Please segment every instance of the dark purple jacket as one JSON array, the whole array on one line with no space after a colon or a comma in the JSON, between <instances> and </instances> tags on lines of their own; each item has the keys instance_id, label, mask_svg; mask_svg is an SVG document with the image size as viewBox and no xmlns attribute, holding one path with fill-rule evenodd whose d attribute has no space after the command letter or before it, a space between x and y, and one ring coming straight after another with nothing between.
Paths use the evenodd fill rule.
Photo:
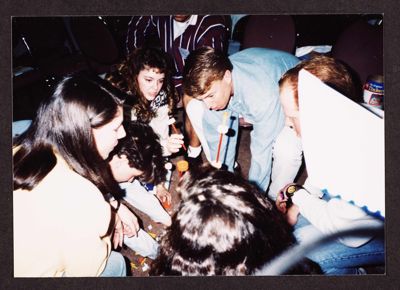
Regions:
<instances>
[{"instance_id":1,"label":"dark purple jacket","mask_svg":"<svg viewBox=\"0 0 400 290\"><path fill-rule=\"evenodd\" d=\"M185 59L190 52L202 46L210 46L214 48L222 50L226 52L228 43L229 31L225 16L219 15L198 15L196 25L189 25L182 35L173 40L173 16L134 16L129 23L126 45L128 54L133 49L144 45L147 37L157 35L164 50L174 58L175 72L173 77L175 86L181 95L182 75Z\"/></svg>"}]
</instances>

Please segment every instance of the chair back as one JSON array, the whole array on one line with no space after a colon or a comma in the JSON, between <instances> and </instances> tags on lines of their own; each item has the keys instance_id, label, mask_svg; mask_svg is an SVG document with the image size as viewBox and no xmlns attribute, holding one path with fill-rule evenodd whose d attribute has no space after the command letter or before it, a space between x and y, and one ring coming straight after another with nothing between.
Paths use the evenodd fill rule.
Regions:
<instances>
[{"instance_id":1,"label":"chair back","mask_svg":"<svg viewBox=\"0 0 400 290\"><path fill-rule=\"evenodd\" d=\"M19 37L23 37L26 46L32 56L37 62L41 62L42 59L54 59L66 55L71 54L71 49L70 44L68 41L68 36L61 17L13 17L13 29Z\"/></svg>"},{"instance_id":2,"label":"chair back","mask_svg":"<svg viewBox=\"0 0 400 290\"><path fill-rule=\"evenodd\" d=\"M118 62L119 58L119 52L117 44L111 32L104 21L98 17L70 17L70 28L73 36L81 52L87 59L90 68L98 73L106 72L108 67Z\"/></svg>"},{"instance_id":3,"label":"chair back","mask_svg":"<svg viewBox=\"0 0 400 290\"><path fill-rule=\"evenodd\" d=\"M244 31L242 46L242 49L253 47L262 47L275 49L285 51L290 53L294 53L296 36L295 29L295 25L293 19L290 15L250 15L246 24Z\"/></svg>"},{"instance_id":4,"label":"chair back","mask_svg":"<svg viewBox=\"0 0 400 290\"><path fill-rule=\"evenodd\" d=\"M378 74L383 76L383 25L372 25L368 23L367 19L360 19L349 26L341 33L332 48L332 56L348 64L358 75L360 81L363 85L369 75Z\"/></svg>"}]
</instances>

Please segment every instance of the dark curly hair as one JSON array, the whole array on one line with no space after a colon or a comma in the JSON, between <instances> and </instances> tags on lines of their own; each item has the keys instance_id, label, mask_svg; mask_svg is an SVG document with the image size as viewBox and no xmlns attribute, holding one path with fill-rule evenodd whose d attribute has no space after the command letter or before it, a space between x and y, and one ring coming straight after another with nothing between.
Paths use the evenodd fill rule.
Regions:
<instances>
[{"instance_id":1,"label":"dark curly hair","mask_svg":"<svg viewBox=\"0 0 400 290\"><path fill-rule=\"evenodd\" d=\"M126 137L119 140L118 144L110 154L110 158L116 154L118 156L126 155L130 166L144 172L141 176L137 176L139 180L146 183L160 184L166 180L165 158L162 155L162 149L157 135L149 125L147 124L135 121L128 121L123 124L126 132Z\"/></svg>"},{"instance_id":2,"label":"dark curly hair","mask_svg":"<svg viewBox=\"0 0 400 290\"><path fill-rule=\"evenodd\" d=\"M127 93L128 97L126 103L129 107L129 114L133 108L138 121L148 123L157 115L150 107L150 102L144 96L140 90L137 80L140 71L149 68L154 68L158 69L160 73L164 73L165 75L163 87L161 89L166 93L168 101L169 114L173 116L173 111L178 100L172 80L171 60L168 54L158 48L152 47L142 47L134 50L119 64L117 65L115 70L106 76L106 79L119 89Z\"/></svg>"},{"instance_id":3,"label":"dark curly hair","mask_svg":"<svg viewBox=\"0 0 400 290\"><path fill-rule=\"evenodd\" d=\"M274 203L263 197L260 191L254 186L239 176L227 171L214 169L208 165L204 165L197 170L185 174L181 182L178 191L181 196L181 204L172 219L172 224L162 238L160 246L160 254L152 264L150 275L249 275L295 243L295 239L292 233L292 228L276 208ZM294 274L307 274L319 272L320 268L310 261L306 260L289 271Z\"/></svg>"}]
</instances>

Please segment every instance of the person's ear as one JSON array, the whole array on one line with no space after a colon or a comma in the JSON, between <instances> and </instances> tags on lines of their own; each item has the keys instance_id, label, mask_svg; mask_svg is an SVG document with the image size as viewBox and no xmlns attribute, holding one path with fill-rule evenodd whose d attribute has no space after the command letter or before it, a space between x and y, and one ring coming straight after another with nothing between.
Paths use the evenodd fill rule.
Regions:
<instances>
[{"instance_id":1,"label":"person's ear","mask_svg":"<svg viewBox=\"0 0 400 290\"><path fill-rule=\"evenodd\" d=\"M223 80L229 84L231 83L232 79L232 74L230 70L226 70L223 77Z\"/></svg>"}]
</instances>

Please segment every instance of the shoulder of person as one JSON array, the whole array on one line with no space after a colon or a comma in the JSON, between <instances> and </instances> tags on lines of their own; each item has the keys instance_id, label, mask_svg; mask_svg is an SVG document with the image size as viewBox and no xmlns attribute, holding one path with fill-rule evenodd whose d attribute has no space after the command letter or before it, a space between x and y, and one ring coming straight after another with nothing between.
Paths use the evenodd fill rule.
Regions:
<instances>
[{"instance_id":1,"label":"shoulder of person","mask_svg":"<svg viewBox=\"0 0 400 290\"><path fill-rule=\"evenodd\" d=\"M76 197L81 202L85 202L92 203L98 201L104 201L103 195L99 189L89 180L79 174L73 170L66 162L63 158L56 154L57 158L57 164L49 174L45 177L44 182L48 182L50 187L56 186L59 190L72 197Z\"/></svg>"},{"instance_id":2,"label":"shoulder of person","mask_svg":"<svg viewBox=\"0 0 400 290\"><path fill-rule=\"evenodd\" d=\"M204 15L202 16L198 15L196 23L194 27L196 27L202 31L213 31L222 29L225 30L227 25L226 21L225 20L222 16L212 15Z\"/></svg>"},{"instance_id":3,"label":"shoulder of person","mask_svg":"<svg viewBox=\"0 0 400 290\"><path fill-rule=\"evenodd\" d=\"M157 25L162 25L166 23L170 23L174 20L173 19L170 15L166 16L151 16L151 17L152 22L156 25L159 24Z\"/></svg>"}]
</instances>

